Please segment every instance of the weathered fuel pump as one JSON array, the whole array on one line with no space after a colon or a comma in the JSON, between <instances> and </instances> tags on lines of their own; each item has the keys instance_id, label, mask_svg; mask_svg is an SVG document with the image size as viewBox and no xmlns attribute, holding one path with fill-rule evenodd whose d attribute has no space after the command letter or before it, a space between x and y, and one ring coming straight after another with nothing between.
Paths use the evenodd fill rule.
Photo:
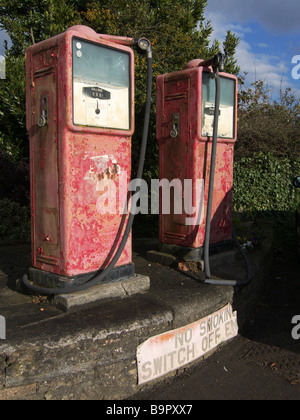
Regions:
<instances>
[{"instance_id":1,"label":"weathered fuel pump","mask_svg":"<svg viewBox=\"0 0 300 420\"><path fill-rule=\"evenodd\" d=\"M209 251L214 248L225 249L231 246L233 239L237 242L232 223L233 155L237 132L237 76L224 73L224 57L221 53L208 60L193 60L181 71L159 76L157 80L157 139L159 144L160 168L160 180L166 179L173 184L173 194L170 211L165 213L160 199L160 242L161 250L177 255L188 261L203 261L208 284L222 284L222 280L210 280ZM251 279L251 268L247 258L248 278L244 285ZM189 191L185 188L187 180L192 180L192 187ZM242 285L233 279L224 283L232 285ZM241 247L237 244L240 251Z\"/></svg>"},{"instance_id":2,"label":"weathered fuel pump","mask_svg":"<svg viewBox=\"0 0 300 420\"><path fill-rule=\"evenodd\" d=\"M131 46L147 54L148 78L144 127L137 178L142 178L147 138L151 99L152 55L150 42L146 38L136 39L101 35L86 26L74 26L63 33L32 46L26 51L27 91L27 126L30 140L32 231L32 266L23 280L26 286L36 292L47 294L70 293L101 283L132 277L134 273L131 250L131 229L134 212L122 214L118 209L123 209L127 201L127 189L131 172L131 140L134 130L134 55ZM113 180L116 187L115 212L109 211L105 215L99 205L103 191L99 185L102 180Z\"/></svg>"}]
</instances>

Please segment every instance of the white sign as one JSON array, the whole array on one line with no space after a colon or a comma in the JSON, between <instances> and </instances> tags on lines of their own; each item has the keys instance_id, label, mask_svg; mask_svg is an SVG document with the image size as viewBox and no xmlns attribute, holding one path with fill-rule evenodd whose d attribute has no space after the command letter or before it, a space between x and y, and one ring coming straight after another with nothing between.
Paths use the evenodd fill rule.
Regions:
<instances>
[{"instance_id":1,"label":"white sign","mask_svg":"<svg viewBox=\"0 0 300 420\"><path fill-rule=\"evenodd\" d=\"M137 350L138 379L138 383L142 384L153 380L184 366L201 357L224 342L237 336L238 332L237 313L232 311L232 306L229 304L221 310L187 326L152 337L140 345Z\"/></svg>"}]
</instances>

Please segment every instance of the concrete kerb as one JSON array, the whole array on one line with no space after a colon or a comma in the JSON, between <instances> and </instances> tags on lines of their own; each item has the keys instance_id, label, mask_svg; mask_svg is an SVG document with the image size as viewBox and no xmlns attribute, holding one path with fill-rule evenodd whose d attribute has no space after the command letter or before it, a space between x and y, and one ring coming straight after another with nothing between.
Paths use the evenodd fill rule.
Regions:
<instances>
[{"instance_id":1,"label":"concrete kerb","mask_svg":"<svg viewBox=\"0 0 300 420\"><path fill-rule=\"evenodd\" d=\"M0 312L6 318L7 324L6 340L0 340L0 399L98 399L128 399L141 389L137 384L136 350L139 345L151 337L186 325L211 314L230 302L238 313L238 319L240 327L253 309L257 295L262 287L263 279L271 263L272 241L272 229L267 229L266 237L260 247L250 255L251 261L257 268L252 285L236 291L233 287L204 285L170 267L148 262L138 244L134 257L137 272L151 280L150 289L136 295L107 299L65 312L51 306L47 301L38 306L31 304L32 296L22 296L9 288L1 281ZM228 267L228 271L232 270L239 276L245 275L242 261L238 259L236 265ZM156 382L150 383L143 387L150 387Z\"/></svg>"},{"instance_id":2,"label":"concrete kerb","mask_svg":"<svg viewBox=\"0 0 300 420\"><path fill-rule=\"evenodd\" d=\"M146 293L150 288L150 277L138 274L130 278L118 282L100 285L101 286L95 286L85 291L73 293L74 294L55 295L51 303L64 311L68 311L77 307L100 301L100 300L116 298L124 298L138 294Z\"/></svg>"}]
</instances>

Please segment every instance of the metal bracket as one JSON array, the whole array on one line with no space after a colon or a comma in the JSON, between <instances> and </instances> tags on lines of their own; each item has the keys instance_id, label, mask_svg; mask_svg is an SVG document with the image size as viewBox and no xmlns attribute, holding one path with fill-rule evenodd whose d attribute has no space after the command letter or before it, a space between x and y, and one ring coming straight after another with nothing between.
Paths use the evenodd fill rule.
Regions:
<instances>
[{"instance_id":1,"label":"metal bracket","mask_svg":"<svg viewBox=\"0 0 300 420\"><path fill-rule=\"evenodd\" d=\"M179 113L178 115L177 113L172 115L172 129L170 133L170 135L173 139L174 138L178 137L179 133Z\"/></svg>"},{"instance_id":2,"label":"metal bracket","mask_svg":"<svg viewBox=\"0 0 300 420\"><path fill-rule=\"evenodd\" d=\"M42 96L41 97L41 115L38 120L38 125L39 127L43 127L48 125L48 95L44 95Z\"/></svg>"}]
</instances>

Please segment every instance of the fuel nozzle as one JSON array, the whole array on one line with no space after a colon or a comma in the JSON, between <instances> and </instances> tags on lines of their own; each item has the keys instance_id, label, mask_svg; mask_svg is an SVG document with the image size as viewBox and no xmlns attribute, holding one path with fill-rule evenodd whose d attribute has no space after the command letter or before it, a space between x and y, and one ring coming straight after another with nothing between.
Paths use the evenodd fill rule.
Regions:
<instances>
[{"instance_id":1,"label":"fuel nozzle","mask_svg":"<svg viewBox=\"0 0 300 420\"><path fill-rule=\"evenodd\" d=\"M216 55L208 59L201 62L200 62L199 66L206 67L212 67L215 74L218 71L223 72L225 67L226 58L224 54L220 53L217 53Z\"/></svg>"},{"instance_id":2,"label":"fuel nozzle","mask_svg":"<svg viewBox=\"0 0 300 420\"><path fill-rule=\"evenodd\" d=\"M217 69L222 72L223 72L225 68L226 58L224 54L220 53L219 53L215 55L214 59L215 63L214 63L213 67L214 73Z\"/></svg>"},{"instance_id":3,"label":"fuel nozzle","mask_svg":"<svg viewBox=\"0 0 300 420\"><path fill-rule=\"evenodd\" d=\"M152 58L152 48L151 43L148 39L144 37L138 38L134 38L115 36L113 35L99 34L99 37L106 40L119 44L127 46L132 46L136 47L138 52L141 53L145 53L147 54L147 58Z\"/></svg>"}]
</instances>

